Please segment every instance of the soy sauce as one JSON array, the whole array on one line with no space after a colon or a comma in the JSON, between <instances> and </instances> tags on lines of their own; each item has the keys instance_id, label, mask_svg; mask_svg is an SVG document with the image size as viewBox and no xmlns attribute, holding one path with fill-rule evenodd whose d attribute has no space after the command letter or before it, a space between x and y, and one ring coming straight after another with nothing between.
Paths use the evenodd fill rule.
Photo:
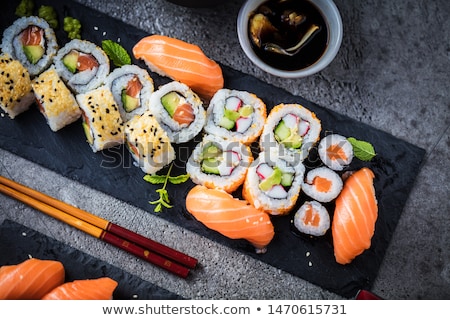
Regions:
<instances>
[{"instance_id":1,"label":"soy sauce","mask_svg":"<svg viewBox=\"0 0 450 320\"><path fill-rule=\"evenodd\" d=\"M261 14L268 18L267 21L273 25L267 29L271 31L260 33L260 46L256 45L252 40L252 36L249 30L249 35L253 49L258 56L265 62L273 67L283 70L291 71L296 70L303 69L315 63L323 55L328 43L328 27L321 13L314 4L306 0L268 0L259 6L252 14L249 20L250 25L252 22L252 18L257 14ZM293 56L288 56L267 51L263 49L265 43L269 42L277 44L284 48L289 48L296 45L307 31L314 24L318 26L319 30L314 33L309 40L297 54Z\"/></svg>"}]
</instances>

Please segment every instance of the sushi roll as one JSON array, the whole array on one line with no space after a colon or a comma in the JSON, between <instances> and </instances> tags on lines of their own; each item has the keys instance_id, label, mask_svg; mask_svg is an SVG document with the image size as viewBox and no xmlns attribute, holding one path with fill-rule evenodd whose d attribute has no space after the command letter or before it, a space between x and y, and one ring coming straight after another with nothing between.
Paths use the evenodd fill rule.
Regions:
<instances>
[{"instance_id":1,"label":"sushi roll","mask_svg":"<svg viewBox=\"0 0 450 320\"><path fill-rule=\"evenodd\" d=\"M280 157L273 153L261 152L258 157L248 171L244 182L242 194L247 201L258 209L261 209L272 215L286 215L292 210L298 198L304 176L305 168L301 161L294 164Z\"/></svg>"},{"instance_id":2,"label":"sushi roll","mask_svg":"<svg viewBox=\"0 0 450 320\"><path fill-rule=\"evenodd\" d=\"M330 226L330 218L329 214L327 210L323 205L316 201L306 201L297 211L294 216L293 222L295 227L302 233L307 235L316 236L323 236L329 230Z\"/></svg>"},{"instance_id":3,"label":"sushi roll","mask_svg":"<svg viewBox=\"0 0 450 320\"><path fill-rule=\"evenodd\" d=\"M243 91L225 89L221 89L214 95L209 104L206 116L207 120L204 129L206 133L211 134L233 141L239 141L247 145L257 140L261 133L267 116L265 103L254 94Z\"/></svg>"},{"instance_id":4,"label":"sushi roll","mask_svg":"<svg viewBox=\"0 0 450 320\"><path fill-rule=\"evenodd\" d=\"M176 81L172 81L162 86L151 95L150 102L150 109L155 116L162 127L167 133L172 143L183 143L192 139L202 130L205 123L206 115L201 99L186 85Z\"/></svg>"},{"instance_id":5,"label":"sushi roll","mask_svg":"<svg viewBox=\"0 0 450 320\"><path fill-rule=\"evenodd\" d=\"M32 81L32 85L33 89L39 109L46 119L51 130L55 132L72 123L79 119L82 113L75 98L71 92L60 78L54 68L50 68L42 73Z\"/></svg>"},{"instance_id":6,"label":"sushi roll","mask_svg":"<svg viewBox=\"0 0 450 320\"><path fill-rule=\"evenodd\" d=\"M5 53L0 55L0 108L12 119L13 119L24 111L28 110L30 105L34 102L34 95L32 89L30 75L26 68L22 65L20 61L14 59L8 54Z\"/></svg>"},{"instance_id":7,"label":"sushi roll","mask_svg":"<svg viewBox=\"0 0 450 320\"><path fill-rule=\"evenodd\" d=\"M39 74L50 66L59 48L54 31L44 19L34 16L24 17L18 19L4 31L1 48L3 52L8 54L13 58L19 60L28 71L32 78Z\"/></svg>"},{"instance_id":8,"label":"sushi roll","mask_svg":"<svg viewBox=\"0 0 450 320\"><path fill-rule=\"evenodd\" d=\"M110 63L108 57L104 51L95 44L86 40L73 39L58 51L54 61L55 67L60 77L65 81L68 86L75 94L82 93L95 89L104 84L106 78L110 71Z\"/></svg>"},{"instance_id":9,"label":"sushi roll","mask_svg":"<svg viewBox=\"0 0 450 320\"><path fill-rule=\"evenodd\" d=\"M302 189L305 194L314 199L320 202L329 202L333 200L338 196L341 191L343 186L343 182L340 176L334 171L326 167L320 167L312 170L307 173L305 180L302 185Z\"/></svg>"},{"instance_id":10,"label":"sushi roll","mask_svg":"<svg viewBox=\"0 0 450 320\"><path fill-rule=\"evenodd\" d=\"M154 85L153 80L149 75L147 71L135 65L124 65L123 67L117 68L106 77L105 83L108 89L112 92L119 109L122 118L125 122L131 119L134 115L142 115L149 107L150 101L150 97L154 90Z\"/></svg>"},{"instance_id":11,"label":"sushi roll","mask_svg":"<svg viewBox=\"0 0 450 320\"><path fill-rule=\"evenodd\" d=\"M169 138L166 133L161 127L152 113L147 110L144 114L135 116L132 120L128 121L125 125L126 144L138 166L147 174L151 174L155 173L171 162L175 159L175 152Z\"/></svg>"},{"instance_id":12,"label":"sushi roll","mask_svg":"<svg viewBox=\"0 0 450 320\"><path fill-rule=\"evenodd\" d=\"M253 160L253 156L249 147L239 142L225 140L219 137L211 135L207 135L203 139L195 148L190 157L186 165L186 170L190 175L191 180L197 184L203 185L209 188L218 188L230 193L236 190L244 181L248 169Z\"/></svg>"},{"instance_id":13,"label":"sushi roll","mask_svg":"<svg viewBox=\"0 0 450 320\"><path fill-rule=\"evenodd\" d=\"M307 158L310 150L316 143L319 139L321 128L321 123L314 113L299 104L279 104L272 109L268 116L262 133L260 139L260 150L275 150L284 156L289 156L291 161L295 162L302 161Z\"/></svg>"},{"instance_id":14,"label":"sushi roll","mask_svg":"<svg viewBox=\"0 0 450 320\"><path fill-rule=\"evenodd\" d=\"M350 142L344 136L336 134L330 134L323 138L320 142L318 148L318 153L321 160L325 165L334 170L338 171L342 170L352 162L353 156L353 148Z\"/></svg>"},{"instance_id":15,"label":"sushi roll","mask_svg":"<svg viewBox=\"0 0 450 320\"><path fill-rule=\"evenodd\" d=\"M112 94L105 86L103 86L88 92L76 95L77 102L82 111L82 125L89 144L94 152L95 152L125 143L125 139L122 120L119 111Z\"/></svg>"}]
</instances>

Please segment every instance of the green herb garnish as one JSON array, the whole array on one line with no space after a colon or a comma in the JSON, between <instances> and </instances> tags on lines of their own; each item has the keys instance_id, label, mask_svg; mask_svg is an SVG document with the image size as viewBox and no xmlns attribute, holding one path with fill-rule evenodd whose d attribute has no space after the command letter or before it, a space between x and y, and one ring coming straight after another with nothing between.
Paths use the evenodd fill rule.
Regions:
<instances>
[{"instance_id":1,"label":"green herb garnish","mask_svg":"<svg viewBox=\"0 0 450 320\"><path fill-rule=\"evenodd\" d=\"M51 28L56 29L58 26L58 22L57 15L55 9L51 6L47 6L43 5L39 7L38 12L38 16L41 18L45 19L49 24Z\"/></svg>"},{"instance_id":2,"label":"green herb garnish","mask_svg":"<svg viewBox=\"0 0 450 320\"><path fill-rule=\"evenodd\" d=\"M67 16L64 19L63 29L68 33L68 38L71 39L81 39L81 24L79 20L75 18Z\"/></svg>"},{"instance_id":3,"label":"green herb garnish","mask_svg":"<svg viewBox=\"0 0 450 320\"><path fill-rule=\"evenodd\" d=\"M360 140L358 140L350 136L347 140L350 142L353 148L354 154L357 158L363 161L369 161L376 155L373 145L368 142Z\"/></svg>"},{"instance_id":4,"label":"green herb garnish","mask_svg":"<svg viewBox=\"0 0 450 320\"><path fill-rule=\"evenodd\" d=\"M187 174L176 176L170 176L171 171L173 166L172 162L166 175L158 175L154 174L150 175L149 174L145 175L143 179L148 182L154 184L163 184L162 188L156 190L160 197L159 199L154 201L150 201L149 203L156 206L153 212L157 213L162 211L163 207L167 208L171 208L173 207L170 203L169 195L166 189L167 183L169 182L173 184L179 184L183 183L189 179L189 174Z\"/></svg>"},{"instance_id":5,"label":"green herb garnish","mask_svg":"<svg viewBox=\"0 0 450 320\"><path fill-rule=\"evenodd\" d=\"M119 44L111 40L103 40L102 43L102 48L112 61L113 62L115 66L120 67L124 65L128 65L131 64L131 59L127 51Z\"/></svg>"},{"instance_id":6,"label":"green herb garnish","mask_svg":"<svg viewBox=\"0 0 450 320\"><path fill-rule=\"evenodd\" d=\"M15 13L16 15L20 17L24 17L31 16L33 13L34 8L34 4L33 0L22 0L16 8Z\"/></svg>"}]
</instances>

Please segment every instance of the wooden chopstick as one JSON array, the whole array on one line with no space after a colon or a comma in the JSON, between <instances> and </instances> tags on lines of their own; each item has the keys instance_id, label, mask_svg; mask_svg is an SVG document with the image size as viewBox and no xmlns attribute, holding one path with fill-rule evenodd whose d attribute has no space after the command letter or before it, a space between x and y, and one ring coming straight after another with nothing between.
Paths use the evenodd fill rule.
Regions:
<instances>
[{"instance_id":1,"label":"wooden chopstick","mask_svg":"<svg viewBox=\"0 0 450 320\"><path fill-rule=\"evenodd\" d=\"M197 259L150 239L136 233L92 214L13 181L0 175L0 191L5 194L31 206L88 234L122 249L184 278L189 274L189 268L194 268L197 264Z\"/></svg>"}]
</instances>

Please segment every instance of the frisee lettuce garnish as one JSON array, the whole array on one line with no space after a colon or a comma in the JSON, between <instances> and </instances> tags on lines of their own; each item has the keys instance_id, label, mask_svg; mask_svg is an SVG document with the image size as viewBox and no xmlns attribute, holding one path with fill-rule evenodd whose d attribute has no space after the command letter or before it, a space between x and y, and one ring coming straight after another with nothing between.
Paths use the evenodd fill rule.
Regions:
<instances>
[{"instance_id":1,"label":"frisee lettuce garnish","mask_svg":"<svg viewBox=\"0 0 450 320\"><path fill-rule=\"evenodd\" d=\"M189 174L180 175L176 176L170 176L171 171L173 166L172 162L166 175L162 175L150 174L145 175L143 179L148 182L154 184L163 184L162 188L155 190L159 195L159 199L154 201L150 201L149 203L155 206L154 212L157 213L162 211L163 207L167 208L171 208L173 207L170 203L169 195L166 189L167 183L169 182L173 184L180 184L186 182L189 178Z\"/></svg>"},{"instance_id":2,"label":"frisee lettuce garnish","mask_svg":"<svg viewBox=\"0 0 450 320\"><path fill-rule=\"evenodd\" d=\"M102 48L108 56L112 61L116 67L120 67L124 65L128 65L131 64L131 59L128 53L120 44L115 42L111 40L103 40L102 43Z\"/></svg>"},{"instance_id":3,"label":"frisee lettuce garnish","mask_svg":"<svg viewBox=\"0 0 450 320\"><path fill-rule=\"evenodd\" d=\"M376 154L374 148L371 143L365 141L359 140L353 137L346 138L351 144L353 148L354 154L359 160L366 161L370 161Z\"/></svg>"}]
</instances>

